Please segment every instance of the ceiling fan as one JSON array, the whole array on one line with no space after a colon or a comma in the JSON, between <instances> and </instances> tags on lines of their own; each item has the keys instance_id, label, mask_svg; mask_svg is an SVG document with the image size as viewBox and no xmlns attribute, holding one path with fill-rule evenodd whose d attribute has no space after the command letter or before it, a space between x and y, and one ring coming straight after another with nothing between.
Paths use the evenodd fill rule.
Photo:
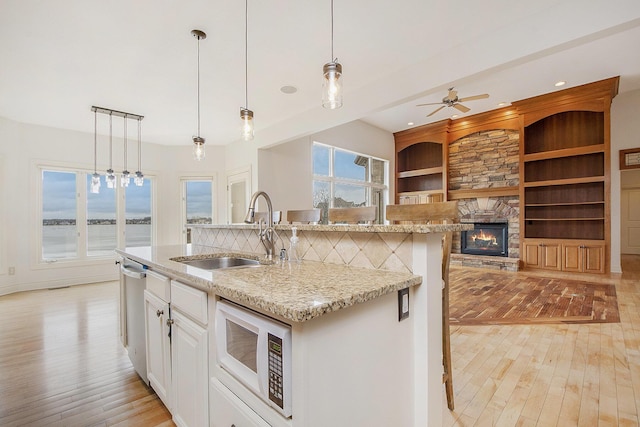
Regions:
<instances>
[{"instance_id":1,"label":"ceiling fan","mask_svg":"<svg viewBox=\"0 0 640 427\"><path fill-rule=\"evenodd\" d=\"M449 90L448 95L443 98L441 102L434 103L418 104L417 106L437 105L444 104L426 116L429 117L446 107L453 107L462 112L463 114L471 110L469 108L459 103L463 102L481 99L488 98L490 94L484 94L461 98L458 98L456 89L455 91L452 86Z\"/></svg>"}]
</instances>

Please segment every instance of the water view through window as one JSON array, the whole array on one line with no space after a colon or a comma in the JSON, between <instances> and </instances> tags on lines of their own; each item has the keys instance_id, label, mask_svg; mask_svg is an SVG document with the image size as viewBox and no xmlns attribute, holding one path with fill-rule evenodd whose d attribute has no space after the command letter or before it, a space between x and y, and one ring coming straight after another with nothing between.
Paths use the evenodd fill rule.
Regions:
<instances>
[{"instance_id":1,"label":"water view through window","mask_svg":"<svg viewBox=\"0 0 640 427\"><path fill-rule=\"evenodd\" d=\"M101 192L96 194L90 192L91 174L79 172L42 170L42 260L69 260L113 255L118 242L118 234L124 236L122 240L125 246L148 246L152 244L152 180L146 178L142 187L132 185L124 189L120 188L112 189L107 188L104 176L101 176ZM124 190L125 214L123 218L118 218L116 201L118 196ZM85 214L82 209L86 207L86 227L84 223ZM78 223L78 218L82 218L82 223ZM83 185L87 191L82 192Z\"/></svg>"}]
</instances>

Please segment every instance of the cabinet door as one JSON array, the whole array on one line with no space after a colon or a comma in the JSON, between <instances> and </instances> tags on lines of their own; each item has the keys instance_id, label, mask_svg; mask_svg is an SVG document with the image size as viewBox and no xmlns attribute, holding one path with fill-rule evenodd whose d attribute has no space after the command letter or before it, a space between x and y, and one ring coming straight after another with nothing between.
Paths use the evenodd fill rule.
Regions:
<instances>
[{"instance_id":1,"label":"cabinet door","mask_svg":"<svg viewBox=\"0 0 640 427\"><path fill-rule=\"evenodd\" d=\"M562 266L561 262L562 258L561 251L561 245L554 243L542 243L541 248L542 253L541 260L542 262L540 267L544 269L557 270L561 270Z\"/></svg>"},{"instance_id":2,"label":"cabinet door","mask_svg":"<svg viewBox=\"0 0 640 427\"><path fill-rule=\"evenodd\" d=\"M563 264L562 269L565 271L574 272L578 272L582 271L582 254L581 247L582 245L578 242L574 243L565 243L563 246Z\"/></svg>"},{"instance_id":3,"label":"cabinet door","mask_svg":"<svg viewBox=\"0 0 640 427\"><path fill-rule=\"evenodd\" d=\"M229 426L242 427L269 427L268 423L254 412L251 408L242 401L217 380L213 380L211 387L211 426L218 427L218 426L225 427Z\"/></svg>"},{"instance_id":4,"label":"cabinet door","mask_svg":"<svg viewBox=\"0 0 640 427\"><path fill-rule=\"evenodd\" d=\"M167 408L171 411L171 372L169 328L167 324L167 319L169 319L169 304L148 291L144 290L145 312L145 327L147 374L148 379L151 386Z\"/></svg>"},{"instance_id":5,"label":"cabinet door","mask_svg":"<svg viewBox=\"0 0 640 427\"><path fill-rule=\"evenodd\" d=\"M563 270L573 272L604 273L605 271L604 245L597 245L585 244L579 241L574 243L565 243L563 246Z\"/></svg>"},{"instance_id":6,"label":"cabinet door","mask_svg":"<svg viewBox=\"0 0 640 427\"><path fill-rule=\"evenodd\" d=\"M541 251L540 242L534 241L525 241L523 244L523 253L524 255L523 260L525 268L529 267L536 268L540 267L541 263L540 257L541 255Z\"/></svg>"},{"instance_id":7,"label":"cabinet door","mask_svg":"<svg viewBox=\"0 0 640 427\"><path fill-rule=\"evenodd\" d=\"M584 245L582 249L583 251L583 271L591 273L605 273L605 249L604 245Z\"/></svg>"},{"instance_id":8,"label":"cabinet door","mask_svg":"<svg viewBox=\"0 0 640 427\"><path fill-rule=\"evenodd\" d=\"M181 427L198 427L208 425L208 347L207 330L189 319L173 308L171 315L173 322L172 326L171 351L172 377L173 390L172 399L172 413L174 422Z\"/></svg>"}]
</instances>

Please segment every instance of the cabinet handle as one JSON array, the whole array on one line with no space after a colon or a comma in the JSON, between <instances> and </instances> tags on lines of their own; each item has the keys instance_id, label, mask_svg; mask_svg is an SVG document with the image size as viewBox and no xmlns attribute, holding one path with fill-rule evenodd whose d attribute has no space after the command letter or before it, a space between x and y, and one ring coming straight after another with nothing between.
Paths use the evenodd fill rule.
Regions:
<instances>
[{"instance_id":1,"label":"cabinet handle","mask_svg":"<svg viewBox=\"0 0 640 427\"><path fill-rule=\"evenodd\" d=\"M156 313L157 317L159 317L164 314L163 310L158 309Z\"/></svg>"},{"instance_id":2,"label":"cabinet handle","mask_svg":"<svg viewBox=\"0 0 640 427\"><path fill-rule=\"evenodd\" d=\"M174 320L170 318L166 321L167 326L171 326L174 322Z\"/></svg>"}]
</instances>

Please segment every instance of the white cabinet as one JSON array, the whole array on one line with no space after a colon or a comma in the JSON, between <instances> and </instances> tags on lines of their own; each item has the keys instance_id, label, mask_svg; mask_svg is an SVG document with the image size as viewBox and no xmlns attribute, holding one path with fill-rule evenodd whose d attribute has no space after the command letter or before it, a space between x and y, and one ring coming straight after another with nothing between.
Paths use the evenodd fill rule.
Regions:
<instances>
[{"instance_id":1,"label":"white cabinet","mask_svg":"<svg viewBox=\"0 0 640 427\"><path fill-rule=\"evenodd\" d=\"M167 321L169 318L169 303L163 300L146 289L144 293L145 315L145 324L147 375L149 383L168 409L171 410L171 369L170 346L170 329Z\"/></svg>"},{"instance_id":2,"label":"white cabinet","mask_svg":"<svg viewBox=\"0 0 640 427\"><path fill-rule=\"evenodd\" d=\"M270 425L266 422L219 381L214 379L211 383L211 420L210 427L228 427L232 426L239 427L270 427Z\"/></svg>"},{"instance_id":3,"label":"white cabinet","mask_svg":"<svg viewBox=\"0 0 640 427\"><path fill-rule=\"evenodd\" d=\"M180 427L196 427L205 426L209 424L208 397L208 336L206 325L189 318L186 313L194 314L196 318L203 319L201 311L203 297L206 305L206 293L172 280L171 287L172 302L171 309L171 348L172 394L172 405L171 410L174 422ZM186 291L195 298L181 299L179 305L174 304L173 297L180 295L184 296Z\"/></svg>"}]
</instances>

